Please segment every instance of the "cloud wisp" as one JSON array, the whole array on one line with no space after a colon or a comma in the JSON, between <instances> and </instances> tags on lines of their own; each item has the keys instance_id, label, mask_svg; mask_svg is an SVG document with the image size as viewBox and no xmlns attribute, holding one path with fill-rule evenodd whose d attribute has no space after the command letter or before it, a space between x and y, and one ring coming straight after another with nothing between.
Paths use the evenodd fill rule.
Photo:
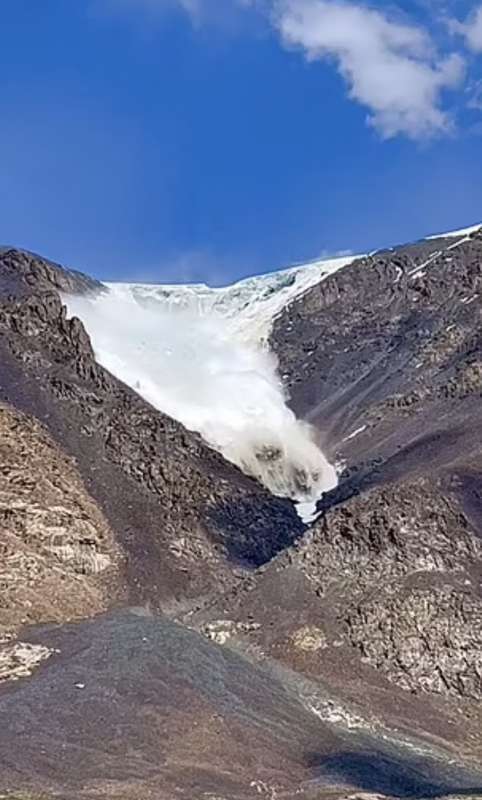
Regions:
<instances>
[{"instance_id":1,"label":"cloud wisp","mask_svg":"<svg viewBox=\"0 0 482 800\"><path fill-rule=\"evenodd\" d=\"M152 13L176 9L185 13L195 25L215 22L230 16L239 19L242 12L248 9L259 12L259 18L274 29L283 47L301 51L310 62L320 61L333 64L347 86L348 97L368 110L367 121L384 140L403 135L415 141L453 133L455 125L448 92L457 92L463 97L469 54L482 52L482 5L475 9L466 21L449 20L449 31L458 35L465 54L448 50L449 43L439 34L447 20L441 10L435 15L433 27L428 25L426 16L413 19L390 5L389 9L376 0L372 5L358 0L95 0L117 10L127 9Z\"/></svg>"},{"instance_id":2,"label":"cloud wisp","mask_svg":"<svg viewBox=\"0 0 482 800\"><path fill-rule=\"evenodd\" d=\"M463 36L469 49L475 53L482 53L482 5L472 12L465 22L461 22L453 19L449 21L449 26L452 32Z\"/></svg>"},{"instance_id":3,"label":"cloud wisp","mask_svg":"<svg viewBox=\"0 0 482 800\"><path fill-rule=\"evenodd\" d=\"M417 139L450 131L452 122L449 114L442 109L442 91L459 86L464 76L464 61L457 53L439 59L427 32L419 27L393 21L378 11L350 3L321 0L287 0L279 5L275 21L285 45L301 47L309 60L324 59L333 60L348 86L350 97L369 109L369 121L385 139L401 134Z\"/></svg>"}]
</instances>

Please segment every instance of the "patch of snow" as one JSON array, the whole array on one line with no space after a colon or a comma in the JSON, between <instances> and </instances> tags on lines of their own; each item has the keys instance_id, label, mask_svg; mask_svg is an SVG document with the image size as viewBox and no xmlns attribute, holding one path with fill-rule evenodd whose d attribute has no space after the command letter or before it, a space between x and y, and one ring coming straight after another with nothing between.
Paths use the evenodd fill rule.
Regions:
<instances>
[{"instance_id":1,"label":"patch of snow","mask_svg":"<svg viewBox=\"0 0 482 800\"><path fill-rule=\"evenodd\" d=\"M448 251L456 249L470 239L470 234L475 231L479 230L482 226L478 225L458 232L454 232L450 234L444 234L444 238L458 237L456 241L446 248ZM408 273L408 277L415 278L422 277L425 273L425 268L429 266L436 260L443 255L443 251L436 251L424 262L416 267ZM441 238L438 236L434 236L426 238L433 239ZM445 261L452 261L452 259L445 259Z\"/></svg>"},{"instance_id":2,"label":"patch of snow","mask_svg":"<svg viewBox=\"0 0 482 800\"><path fill-rule=\"evenodd\" d=\"M345 437L342 441L347 442L353 439L362 433L367 429L367 425L366 424L353 431L349 436Z\"/></svg>"},{"instance_id":3,"label":"patch of snow","mask_svg":"<svg viewBox=\"0 0 482 800\"><path fill-rule=\"evenodd\" d=\"M315 498L307 501L300 501L296 502L296 508L298 515L305 524L308 525L313 524L317 520L321 513L318 509L317 511L318 497ZM335 488L336 484L332 487Z\"/></svg>"},{"instance_id":4,"label":"patch of snow","mask_svg":"<svg viewBox=\"0 0 482 800\"><path fill-rule=\"evenodd\" d=\"M437 251L432 254L426 261L416 267L408 273L408 277L419 277L424 274L423 270L441 256L442 251Z\"/></svg>"},{"instance_id":5,"label":"patch of snow","mask_svg":"<svg viewBox=\"0 0 482 800\"><path fill-rule=\"evenodd\" d=\"M42 645L18 641L5 643L0 641L0 683L9 680L16 681L21 678L29 676L38 666L42 662L48 659L51 655L57 651Z\"/></svg>"},{"instance_id":6,"label":"patch of snow","mask_svg":"<svg viewBox=\"0 0 482 800\"><path fill-rule=\"evenodd\" d=\"M307 698L304 702L305 707L319 718L325 722L337 726L342 726L348 728L349 730L353 729L357 730L369 728L369 723L358 715L354 714L348 709L332 699L323 699L313 696L309 699Z\"/></svg>"},{"instance_id":7,"label":"patch of snow","mask_svg":"<svg viewBox=\"0 0 482 800\"><path fill-rule=\"evenodd\" d=\"M441 238L450 238L455 237L468 236L473 233L476 232L482 228L482 223L478 223L478 224L462 229L449 232L440 233L435 235L431 235L426 237L427 240L433 240Z\"/></svg>"}]
</instances>

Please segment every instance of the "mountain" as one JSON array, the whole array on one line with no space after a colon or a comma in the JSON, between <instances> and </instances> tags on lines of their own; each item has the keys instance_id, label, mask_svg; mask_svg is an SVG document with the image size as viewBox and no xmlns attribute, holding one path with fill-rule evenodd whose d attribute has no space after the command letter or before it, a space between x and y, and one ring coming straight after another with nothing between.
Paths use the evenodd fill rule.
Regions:
<instances>
[{"instance_id":1,"label":"mountain","mask_svg":"<svg viewBox=\"0 0 482 800\"><path fill-rule=\"evenodd\" d=\"M64 297L69 313L82 319L90 335L98 361L158 409L183 423L188 429L197 431L227 459L264 484L275 495L292 498L303 504L309 518L311 508L322 492L333 488L337 481L335 472L318 447L314 433L306 423L300 422L288 407L275 360L267 347L267 341L273 321L284 306L310 287L354 259L343 258L291 269L276 274L247 279L229 287L216 289L200 286L173 287L130 284L107 284L107 292L77 296L67 292Z\"/></svg>"},{"instance_id":2,"label":"mountain","mask_svg":"<svg viewBox=\"0 0 482 800\"><path fill-rule=\"evenodd\" d=\"M368 255L301 266L220 289L102 284L23 250L0 251L0 524L2 547L0 622L0 790L8 797L200 799L482 796L482 403L482 226Z\"/></svg>"}]
</instances>

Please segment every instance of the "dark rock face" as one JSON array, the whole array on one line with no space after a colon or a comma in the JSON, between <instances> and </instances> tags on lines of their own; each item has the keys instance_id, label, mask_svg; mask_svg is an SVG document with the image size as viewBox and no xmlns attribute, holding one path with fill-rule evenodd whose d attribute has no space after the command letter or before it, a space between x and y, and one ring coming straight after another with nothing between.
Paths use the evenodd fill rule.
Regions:
<instances>
[{"instance_id":1,"label":"dark rock face","mask_svg":"<svg viewBox=\"0 0 482 800\"><path fill-rule=\"evenodd\" d=\"M101 292L105 291L105 287L97 280L74 270L68 270L61 266L24 250L0 248L0 291L2 295L12 293L19 294L37 291L56 289L60 292L76 294L84 294Z\"/></svg>"},{"instance_id":2,"label":"dark rock face","mask_svg":"<svg viewBox=\"0 0 482 800\"><path fill-rule=\"evenodd\" d=\"M24 250L0 248L0 291L2 295L13 293L19 294L23 292L27 294L33 291L56 289L61 292L79 294L94 293L106 291L101 283L90 277L74 270L67 270L60 266Z\"/></svg>"},{"instance_id":3,"label":"dark rock face","mask_svg":"<svg viewBox=\"0 0 482 800\"><path fill-rule=\"evenodd\" d=\"M429 480L421 479L381 489L373 489L364 494L328 511L299 548L296 560L327 608L325 613L337 611L336 625L348 643L356 646L365 661L382 670L390 679L412 692L427 691L479 699L482 695L480 660L482 649L482 607L479 590L482 573L482 546L463 514L456 511Z\"/></svg>"},{"instance_id":4,"label":"dark rock face","mask_svg":"<svg viewBox=\"0 0 482 800\"><path fill-rule=\"evenodd\" d=\"M364 593L376 583L391 583L412 573L453 572L470 570L482 553L481 543L472 533L465 517L443 502L442 497L435 494L436 489L426 478L404 484L373 489L340 505L329 509L300 545L298 552L302 554L303 566L311 578L318 579L324 592L349 579L353 582L351 597Z\"/></svg>"},{"instance_id":5,"label":"dark rock face","mask_svg":"<svg viewBox=\"0 0 482 800\"><path fill-rule=\"evenodd\" d=\"M431 255L427 255L426 247L415 246L359 260L311 289L287 308L275 321L271 342L289 391L293 408L319 426L328 448L335 453L351 452L352 445L342 446L344 437L364 423L377 446L372 457L381 449L376 439L401 430L401 438L407 448L407 432L415 433L415 417L425 417L421 430L426 433L437 429L436 421L449 412L461 412L481 395L480 367L482 338L480 332L482 277L482 231L462 240L440 240L430 243ZM425 421L431 414L431 423L428 428Z\"/></svg>"},{"instance_id":6,"label":"dark rock face","mask_svg":"<svg viewBox=\"0 0 482 800\"><path fill-rule=\"evenodd\" d=\"M482 648L482 611L480 599L469 590L465 591L449 585L437 587L415 588L386 597L362 602L347 619L348 637L358 648L367 661L385 672L390 679L409 690L421 690L459 696L479 702L482 692L482 678L480 670L480 656Z\"/></svg>"}]
</instances>

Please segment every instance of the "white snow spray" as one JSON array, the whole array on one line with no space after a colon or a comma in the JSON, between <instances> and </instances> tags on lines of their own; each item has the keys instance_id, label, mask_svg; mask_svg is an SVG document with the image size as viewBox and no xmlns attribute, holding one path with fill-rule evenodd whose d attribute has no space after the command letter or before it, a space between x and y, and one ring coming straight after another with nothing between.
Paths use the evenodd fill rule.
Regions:
<instances>
[{"instance_id":1,"label":"white snow spray","mask_svg":"<svg viewBox=\"0 0 482 800\"><path fill-rule=\"evenodd\" d=\"M139 300L132 292L114 290L95 297L64 297L70 316L76 315L83 321L91 338L97 360L118 378L131 387L156 408L183 423L186 428L200 433L207 443L249 475L259 480L275 495L291 498L299 503L300 514L308 521L321 494L337 485L336 473L317 445L311 427L297 419L286 403L285 393L277 372L275 358L262 346L240 335L238 326L231 326L225 316L203 307L175 305L170 302Z\"/></svg>"}]
</instances>

